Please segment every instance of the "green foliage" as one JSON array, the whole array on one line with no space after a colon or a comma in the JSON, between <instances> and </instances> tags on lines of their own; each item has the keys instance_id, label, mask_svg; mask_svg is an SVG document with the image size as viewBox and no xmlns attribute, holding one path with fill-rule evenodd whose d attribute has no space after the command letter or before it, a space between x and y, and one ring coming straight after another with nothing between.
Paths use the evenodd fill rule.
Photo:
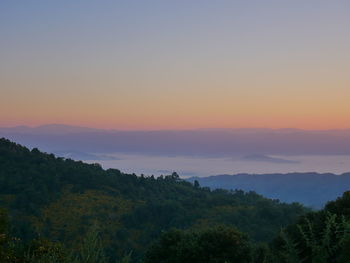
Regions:
<instances>
[{"instance_id":1,"label":"green foliage","mask_svg":"<svg viewBox=\"0 0 350 263\"><path fill-rule=\"evenodd\" d=\"M35 263L67 263L71 262L70 257L68 251L64 248L62 244L45 239L36 239L29 244L29 248L25 255L26 262Z\"/></svg>"},{"instance_id":2,"label":"green foliage","mask_svg":"<svg viewBox=\"0 0 350 263\"><path fill-rule=\"evenodd\" d=\"M53 242L46 239L37 239L32 241L28 244L18 243L11 247L12 251L7 251L1 250L1 252L8 252L0 254L0 263L13 263L17 262L26 263L106 263L110 261L106 255L103 245L100 238L100 233L98 225L94 224L90 229L80 245L78 249L68 249L58 242ZM131 259L131 252L123 257L119 262L117 259L116 263L130 263Z\"/></svg>"},{"instance_id":3,"label":"green foliage","mask_svg":"<svg viewBox=\"0 0 350 263\"><path fill-rule=\"evenodd\" d=\"M267 243L260 243L260 244L256 244L253 246L251 262L254 263L279 263Z\"/></svg>"},{"instance_id":4,"label":"green foliage","mask_svg":"<svg viewBox=\"0 0 350 263\"><path fill-rule=\"evenodd\" d=\"M2 209L0 209L0 262L5 263L18 261L20 259L15 248L16 244L19 240L20 239L14 238L12 238L9 234L9 225L7 213Z\"/></svg>"},{"instance_id":5,"label":"green foliage","mask_svg":"<svg viewBox=\"0 0 350 263\"><path fill-rule=\"evenodd\" d=\"M132 258L131 259L132 254L131 252L127 254L123 256L124 257L120 260L118 261L117 259L116 263L130 263Z\"/></svg>"},{"instance_id":6,"label":"green foliage","mask_svg":"<svg viewBox=\"0 0 350 263\"><path fill-rule=\"evenodd\" d=\"M69 248L78 249L88 230L96 221L100 225L101 243L108 258L112 261L123 258L126 252L133 251L132 255L127 256L134 262L142 259L146 247L165 231L175 228L200 230L220 224L233 227L248 234L253 241L269 241L280 228L296 221L299 216L305 214L308 210L298 204L285 204L275 200L267 199L253 192L213 190L181 180L176 173L158 178L125 174L115 169L103 170L99 164L87 164L63 158L57 158L51 154L43 153L36 149L31 150L4 139L0 139L0 206L8 209L13 227L12 234L26 241L44 239L62 243Z\"/></svg>"},{"instance_id":7,"label":"green foliage","mask_svg":"<svg viewBox=\"0 0 350 263\"><path fill-rule=\"evenodd\" d=\"M280 262L295 263L307 262L316 263L341 262L349 262L350 259L348 251L350 238L350 221L343 216L332 214L325 210L317 213L314 213L302 218L297 224L293 225L282 231L276 241L274 248L276 257ZM318 220L322 217L322 221Z\"/></svg>"},{"instance_id":8,"label":"green foliage","mask_svg":"<svg viewBox=\"0 0 350 263\"><path fill-rule=\"evenodd\" d=\"M151 247L146 256L145 263L151 263L155 262L162 263L200 263L204 262L208 263L233 262L249 262L251 255L251 248L247 236L239 232L233 228L225 227L217 227L194 232L189 232L178 230L173 230L163 234L158 242Z\"/></svg>"},{"instance_id":9,"label":"green foliage","mask_svg":"<svg viewBox=\"0 0 350 263\"><path fill-rule=\"evenodd\" d=\"M343 193L342 197L337 198L337 200L329 202L327 204L325 208L325 210L333 214L342 215L349 219L350 219L350 191L347 191Z\"/></svg>"},{"instance_id":10,"label":"green foliage","mask_svg":"<svg viewBox=\"0 0 350 263\"><path fill-rule=\"evenodd\" d=\"M285 232L286 231L281 230L280 237L283 241L285 246L284 247L283 255L285 258L286 263L298 263L300 262L299 257L299 252L297 248L297 244L292 240L291 240Z\"/></svg>"},{"instance_id":11,"label":"green foliage","mask_svg":"<svg viewBox=\"0 0 350 263\"><path fill-rule=\"evenodd\" d=\"M80 263L107 263L107 258L105 254L104 249L99 236L99 228L97 224L95 224L89 231L82 245L75 261Z\"/></svg>"}]
</instances>

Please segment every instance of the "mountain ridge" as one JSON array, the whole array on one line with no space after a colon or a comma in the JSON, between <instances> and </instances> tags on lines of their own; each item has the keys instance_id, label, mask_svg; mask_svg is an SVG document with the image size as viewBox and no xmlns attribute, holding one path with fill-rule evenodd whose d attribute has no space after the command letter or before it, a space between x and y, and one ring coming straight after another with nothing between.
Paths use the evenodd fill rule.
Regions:
<instances>
[{"instance_id":1,"label":"mountain ridge","mask_svg":"<svg viewBox=\"0 0 350 263\"><path fill-rule=\"evenodd\" d=\"M200 185L214 189L220 188L229 190L240 189L247 191L254 191L261 195L280 200L287 203L298 202L311 207L319 209L323 207L327 202L335 199L341 195L350 188L350 172L340 174L326 173L306 172L304 173L297 172L291 173L250 174L246 173L234 174L226 174L203 177L191 177L186 179L190 182L198 181Z\"/></svg>"},{"instance_id":2,"label":"mountain ridge","mask_svg":"<svg viewBox=\"0 0 350 263\"><path fill-rule=\"evenodd\" d=\"M0 128L0 137L5 137L31 148L36 147L51 152L61 151L66 152L73 150L88 153L107 153L116 152L167 155L219 156L219 157L242 156L255 154L266 155L350 155L350 130L324 131L312 131L302 130L298 131L264 130L221 130L171 130L137 131L108 130L52 124L48 126L28 127Z\"/></svg>"}]
</instances>

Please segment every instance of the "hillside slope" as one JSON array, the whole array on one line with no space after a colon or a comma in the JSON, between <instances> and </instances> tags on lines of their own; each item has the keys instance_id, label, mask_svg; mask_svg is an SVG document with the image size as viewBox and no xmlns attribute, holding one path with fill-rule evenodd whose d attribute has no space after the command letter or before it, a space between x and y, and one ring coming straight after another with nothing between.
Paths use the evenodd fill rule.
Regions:
<instances>
[{"instance_id":1,"label":"hillside slope","mask_svg":"<svg viewBox=\"0 0 350 263\"><path fill-rule=\"evenodd\" d=\"M255 241L269 241L281 227L292 223L308 210L298 204L286 204L265 198L253 192L216 190L212 191L179 179L177 173L157 178L125 174L115 169L103 170L99 164L87 164L68 159L58 158L51 154L42 153L37 149L28 149L5 139L0 139L0 206L8 210L15 228L13 233L24 239L30 239L38 235L54 240L63 241L66 245L75 246L90 226L96 223L100 225L104 244L110 254L121 255L132 250L134 258L140 258L147 247L164 231L174 227L182 229L192 228L197 229L218 224L231 225L248 234Z\"/></svg>"}]
</instances>

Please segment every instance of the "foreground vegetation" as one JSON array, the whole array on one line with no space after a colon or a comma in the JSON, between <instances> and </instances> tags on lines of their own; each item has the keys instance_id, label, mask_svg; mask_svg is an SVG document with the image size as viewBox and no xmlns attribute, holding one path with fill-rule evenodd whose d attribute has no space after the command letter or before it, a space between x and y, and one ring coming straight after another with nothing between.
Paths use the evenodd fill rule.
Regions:
<instances>
[{"instance_id":1,"label":"foreground vegetation","mask_svg":"<svg viewBox=\"0 0 350 263\"><path fill-rule=\"evenodd\" d=\"M103 262L160 262L209 262L350 262L348 252L350 248L349 226L350 212L350 193L345 193L343 197L327 205L323 211L312 212L298 204L285 204L275 200L267 199L253 192L217 190L213 191L179 179L177 173L157 178L125 174L115 169L104 170L97 164L88 164L56 157L50 154L43 153L36 149L31 150L1 138L0 143L0 205L3 209L0 215L0 262L84 262L88 263Z\"/></svg>"}]
</instances>

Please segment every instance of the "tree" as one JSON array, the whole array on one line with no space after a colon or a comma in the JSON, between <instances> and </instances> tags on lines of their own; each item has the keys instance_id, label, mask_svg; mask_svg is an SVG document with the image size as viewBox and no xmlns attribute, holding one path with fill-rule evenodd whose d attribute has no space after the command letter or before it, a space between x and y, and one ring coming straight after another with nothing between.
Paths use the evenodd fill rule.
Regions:
<instances>
[{"instance_id":1,"label":"tree","mask_svg":"<svg viewBox=\"0 0 350 263\"><path fill-rule=\"evenodd\" d=\"M199 188L200 186L199 182L197 181L199 180L194 180L194 186L195 188Z\"/></svg>"}]
</instances>

